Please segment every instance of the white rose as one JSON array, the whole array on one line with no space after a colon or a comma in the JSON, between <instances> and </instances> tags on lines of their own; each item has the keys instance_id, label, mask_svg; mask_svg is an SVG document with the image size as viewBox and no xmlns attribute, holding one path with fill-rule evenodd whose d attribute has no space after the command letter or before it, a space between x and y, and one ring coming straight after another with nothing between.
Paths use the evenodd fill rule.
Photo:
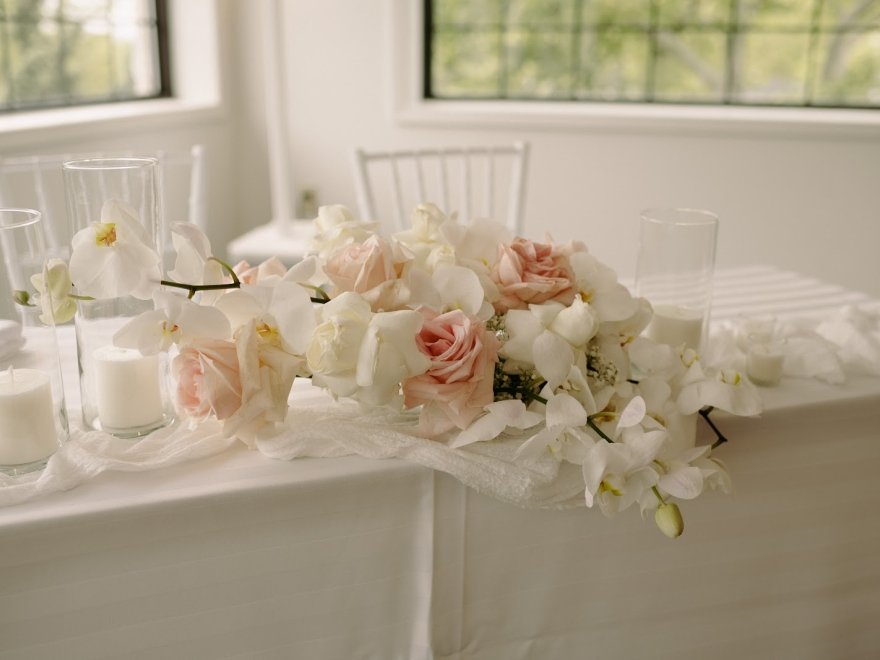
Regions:
<instances>
[{"instance_id":1,"label":"white rose","mask_svg":"<svg viewBox=\"0 0 880 660\"><path fill-rule=\"evenodd\" d=\"M430 365L430 360L420 352L416 344L416 336L422 324L422 314L409 310L373 314L368 302L356 292L346 292L324 305L320 311L319 322L306 353L306 357L316 385L326 387L336 396L352 397L372 406L386 405L399 402L400 385L403 380L425 372Z\"/></svg>"},{"instance_id":2,"label":"white rose","mask_svg":"<svg viewBox=\"0 0 880 660\"><path fill-rule=\"evenodd\" d=\"M348 209L341 205L333 205L319 207L318 217L314 221L316 233L312 243L312 249L322 257L325 257L336 250L344 246L362 242L373 235L376 227L375 223L369 223L356 220Z\"/></svg>"}]
</instances>

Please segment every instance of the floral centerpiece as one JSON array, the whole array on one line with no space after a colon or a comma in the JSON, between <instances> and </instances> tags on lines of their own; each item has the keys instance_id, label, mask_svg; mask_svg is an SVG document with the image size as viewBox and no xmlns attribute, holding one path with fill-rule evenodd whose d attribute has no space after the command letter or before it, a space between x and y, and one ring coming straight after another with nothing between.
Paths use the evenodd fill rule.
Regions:
<instances>
[{"instance_id":1,"label":"floral centerpiece","mask_svg":"<svg viewBox=\"0 0 880 660\"><path fill-rule=\"evenodd\" d=\"M194 424L211 416L222 422L225 432L253 446L257 438L272 434L288 414L288 400L295 377L305 377L335 397L355 400L366 410L418 411L411 432L466 453L468 445L521 436L515 460L526 462L549 456L582 468L585 504L609 516L637 504L644 515L652 512L659 528L672 538L682 532L683 522L676 500L691 500L708 488L730 489L730 478L713 451L725 440L697 446L695 428L698 413L718 432L708 415L713 407L748 416L761 410L756 390L737 373L706 368L693 351L658 344L640 335L653 314L648 300L635 298L581 242L537 242L511 235L503 226L487 220L464 226L431 204L421 204L412 212L412 228L386 238L339 205L320 208L312 256L289 269L273 258L255 267L244 262L232 267L213 256L208 240L194 225L178 224L171 229L177 261L164 281L157 276L158 259L135 230L124 204L107 202L105 217L75 236L69 272L62 262L50 263L47 282L35 282L39 290L52 287L56 321L72 316L76 297L152 296L155 306L118 331L113 343L148 355L173 350L177 409Z\"/></svg>"}]
</instances>

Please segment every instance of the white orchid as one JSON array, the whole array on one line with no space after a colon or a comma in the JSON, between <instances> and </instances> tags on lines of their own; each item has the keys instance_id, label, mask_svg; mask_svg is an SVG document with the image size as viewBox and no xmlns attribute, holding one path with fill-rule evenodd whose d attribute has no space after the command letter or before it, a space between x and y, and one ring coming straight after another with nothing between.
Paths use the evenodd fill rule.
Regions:
<instances>
[{"instance_id":1,"label":"white orchid","mask_svg":"<svg viewBox=\"0 0 880 660\"><path fill-rule=\"evenodd\" d=\"M465 314L486 320L494 314L493 308L485 299L484 291L477 275L470 268L454 265L439 265L430 276L426 272L416 269L410 270L407 276L407 285L411 293L411 299L414 304L428 307L442 313L456 309L462 310Z\"/></svg>"},{"instance_id":2,"label":"white orchid","mask_svg":"<svg viewBox=\"0 0 880 660\"><path fill-rule=\"evenodd\" d=\"M682 387L677 400L679 411L685 415L695 413L708 405L736 415L751 416L759 414L763 407L758 389L738 372L730 370L718 370L706 372L698 361L694 361L682 379Z\"/></svg>"},{"instance_id":3,"label":"white orchid","mask_svg":"<svg viewBox=\"0 0 880 660\"><path fill-rule=\"evenodd\" d=\"M100 299L114 298L129 295L145 300L149 300L159 285L161 277L160 267L161 259L151 244L150 238L133 208L117 200L108 200L102 207L100 220L77 232L72 239L72 252L69 268L71 278L79 294Z\"/></svg>"},{"instance_id":4,"label":"white orchid","mask_svg":"<svg viewBox=\"0 0 880 660\"><path fill-rule=\"evenodd\" d=\"M225 272L220 263L211 259L212 255L210 241L200 228L190 223L172 223L171 228L171 237L176 256L174 268L169 272L169 276L172 280L183 283L201 285L219 284L225 282Z\"/></svg>"},{"instance_id":5,"label":"white orchid","mask_svg":"<svg viewBox=\"0 0 880 660\"><path fill-rule=\"evenodd\" d=\"M546 380L550 388L554 390L564 383L570 372L571 365L575 362L575 352L567 341L549 329L555 319L566 306L555 302L538 305L530 305L528 310L511 310L506 313L505 327L509 338L500 351L502 356L527 366L534 366Z\"/></svg>"},{"instance_id":6,"label":"white orchid","mask_svg":"<svg viewBox=\"0 0 880 660\"><path fill-rule=\"evenodd\" d=\"M308 292L301 284L282 280L270 285L261 284L253 285L242 284L240 289L231 291L217 301L216 307L226 315L234 331L254 321L258 335L262 341L276 346L293 355L304 355L309 345L315 326L315 311Z\"/></svg>"},{"instance_id":7,"label":"white orchid","mask_svg":"<svg viewBox=\"0 0 880 660\"><path fill-rule=\"evenodd\" d=\"M587 450L594 442L585 429L588 417L594 410L589 411L577 400L566 392L549 396L545 410L545 423L543 428L521 445L515 454L515 458L536 459L549 450L551 454L573 463L582 464L585 458Z\"/></svg>"},{"instance_id":8,"label":"white orchid","mask_svg":"<svg viewBox=\"0 0 880 660\"><path fill-rule=\"evenodd\" d=\"M31 282L38 294L41 308L40 321L46 324L62 324L74 318L77 308L75 299L71 297L72 291L72 284L67 264L62 260L53 258L47 261L44 273L35 274L31 278Z\"/></svg>"},{"instance_id":9,"label":"white orchid","mask_svg":"<svg viewBox=\"0 0 880 660\"><path fill-rule=\"evenodd\" d=\"M169 349L172 344L179 344L190 338L227 339L231 336L231 328L226 316L219 310L212 307L200 305L179 294L159 290L153 294L155 309L143 313L126 324L114 335L113 342L116 346L137 349L144 355L152 355Z\"/></svg>"},{"instance_id":10,"label":"white orchid","mask_svg":"<svg viewBox=\"0 0 880 660\"><path fill-rule=\"evenodd\" d=\"M600 262L587 251L577 251L569 256L569 261L575 276L576 288L586 302L593 306L601 319L608 322L622 321L631 317L638 312L638 303L624 286L620 284L614 271Z\"/></svg>"},{"instance_id":11,"label":"white orchid","mask_svg":"<svg viewBox=\"0 0 880 660\"><path fill-rule=\"evenodd\" d=\"M660 476L651 465L663 445L666 434L661 430L645 432L634 426L632 430L620 443L596 442L588 451L583 464L583 473L585 484L585 503L591 509L596 503L607 517L625 509L641 498L643 494L658 482Z\"/></svg>"},{"instance_id":12,"label":"white orchid","mask_svg":"<svg viewBox=\"0 0 880 660\"><path fill-rule=\"evenodd\" d=\"M494 402L485 407L486 413L475 420L470 426L455 437L450 446L456 449L477 442L493 440L509 428L524 430L535 426L544 420L544 416L538 412L529 411L523 401L514 399Z\"/></svg>"}]
</instances>

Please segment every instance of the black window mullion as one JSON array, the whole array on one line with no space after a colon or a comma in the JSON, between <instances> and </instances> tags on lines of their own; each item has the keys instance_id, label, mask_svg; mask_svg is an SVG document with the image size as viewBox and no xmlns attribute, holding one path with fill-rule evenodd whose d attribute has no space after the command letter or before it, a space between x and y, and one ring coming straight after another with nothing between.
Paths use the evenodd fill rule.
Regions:
<instances>
[{"instance_id":1,"label":"black window mullion","mask_svg":"<svg viewBox=\"0 0 880 660\"><path fill-rule=\"evenodd\" d=\"M647 51L648 55L646 64L645 87L644 97L646 102L651 102L655 100L656 73L656 69L659 52L658 33L658 25L659 13L658 0L650 0L649 19L647 34L649 42Z\"/></svg>"},{"instance_id":2,"label":"black window mullion","mask_svg":"<svg viewBox=\"0 0 880 660\"><path fill-rule=\"evenodd\" d=\"M738 48L742 47L739 39L740 27L738 12L738 0L729 0L727 30L725 48L726 52L725 63L725 71L722 94L722 102L728 104L733 102L738 85L737 56Z\"/></svg>"},{"instance_id":3,"label":"black window mullion","mask_svg":"<svg viewBox=\"0 0 880 660\"><path fill-rule=\"evenodd\" d=\"M0 0L0 5L2 5L4 14L4 21L3 30L5 37L3 45L3 66L7 81L7 97L6 102L10 107L14 106L16 97L15 88L15 83L13 75L13 70L11 50L12 32L11 24L12 18L9 11L8 0Z\"/></svg>"},{"instance_id":4,"label":"black window mullion","mask_svg":"<svg viewBox=\"0 0 880 660\"><path fill-rule=\"evenodd\" d=\"M576 92L579 82L582 69L581 41L582 33L582 18L583 0L574 0L573 4L574 20L571 33L571 41L570 74L569 97L573 100L576 96Z\"/></svg>"},{"instance_id":5,"label":"black window mullion","mask_svg":"<svg viewBox=\"0 0 880 660\"><path fill-rule=\"evenodd\" d=\"M811 105L815 92L815 82L818 54L818 43L821 35L820 26L820 21L824 2L821 0L814 0L812 13L809 39L804 87L804 105Z\"/></svg>"}]
</instances>

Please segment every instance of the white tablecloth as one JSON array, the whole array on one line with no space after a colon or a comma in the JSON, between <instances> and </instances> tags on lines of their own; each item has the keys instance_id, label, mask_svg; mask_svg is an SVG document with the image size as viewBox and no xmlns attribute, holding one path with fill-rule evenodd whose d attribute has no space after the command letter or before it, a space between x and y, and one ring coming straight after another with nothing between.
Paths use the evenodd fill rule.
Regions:
<instances>
[{"instance_id":1,"label":"white tablecloth","mask_svg":"<svg viewBox=\"0 0 880 660\"><path fill-rule=\"evenodd\" d=\"M609 521L595 511L522 510L469 491L448 476L402 462L348 458L275 462L239 447L201 461L147 473L106 473L75 490L0 510L0 658L371 658L500 659L531 658L880 658L880 479L880 378L851 378L842 386L790 379L766 392L766 413L756 420L713 416L731 440L718 454L728 464L738 490L732 497L711 493L683 505L687 532L670 542L632 510ZM795 315L866 300L863 296L767 269L752 269L719 276L716 319L751 310Z\"/></svg>"}]
</instances>

